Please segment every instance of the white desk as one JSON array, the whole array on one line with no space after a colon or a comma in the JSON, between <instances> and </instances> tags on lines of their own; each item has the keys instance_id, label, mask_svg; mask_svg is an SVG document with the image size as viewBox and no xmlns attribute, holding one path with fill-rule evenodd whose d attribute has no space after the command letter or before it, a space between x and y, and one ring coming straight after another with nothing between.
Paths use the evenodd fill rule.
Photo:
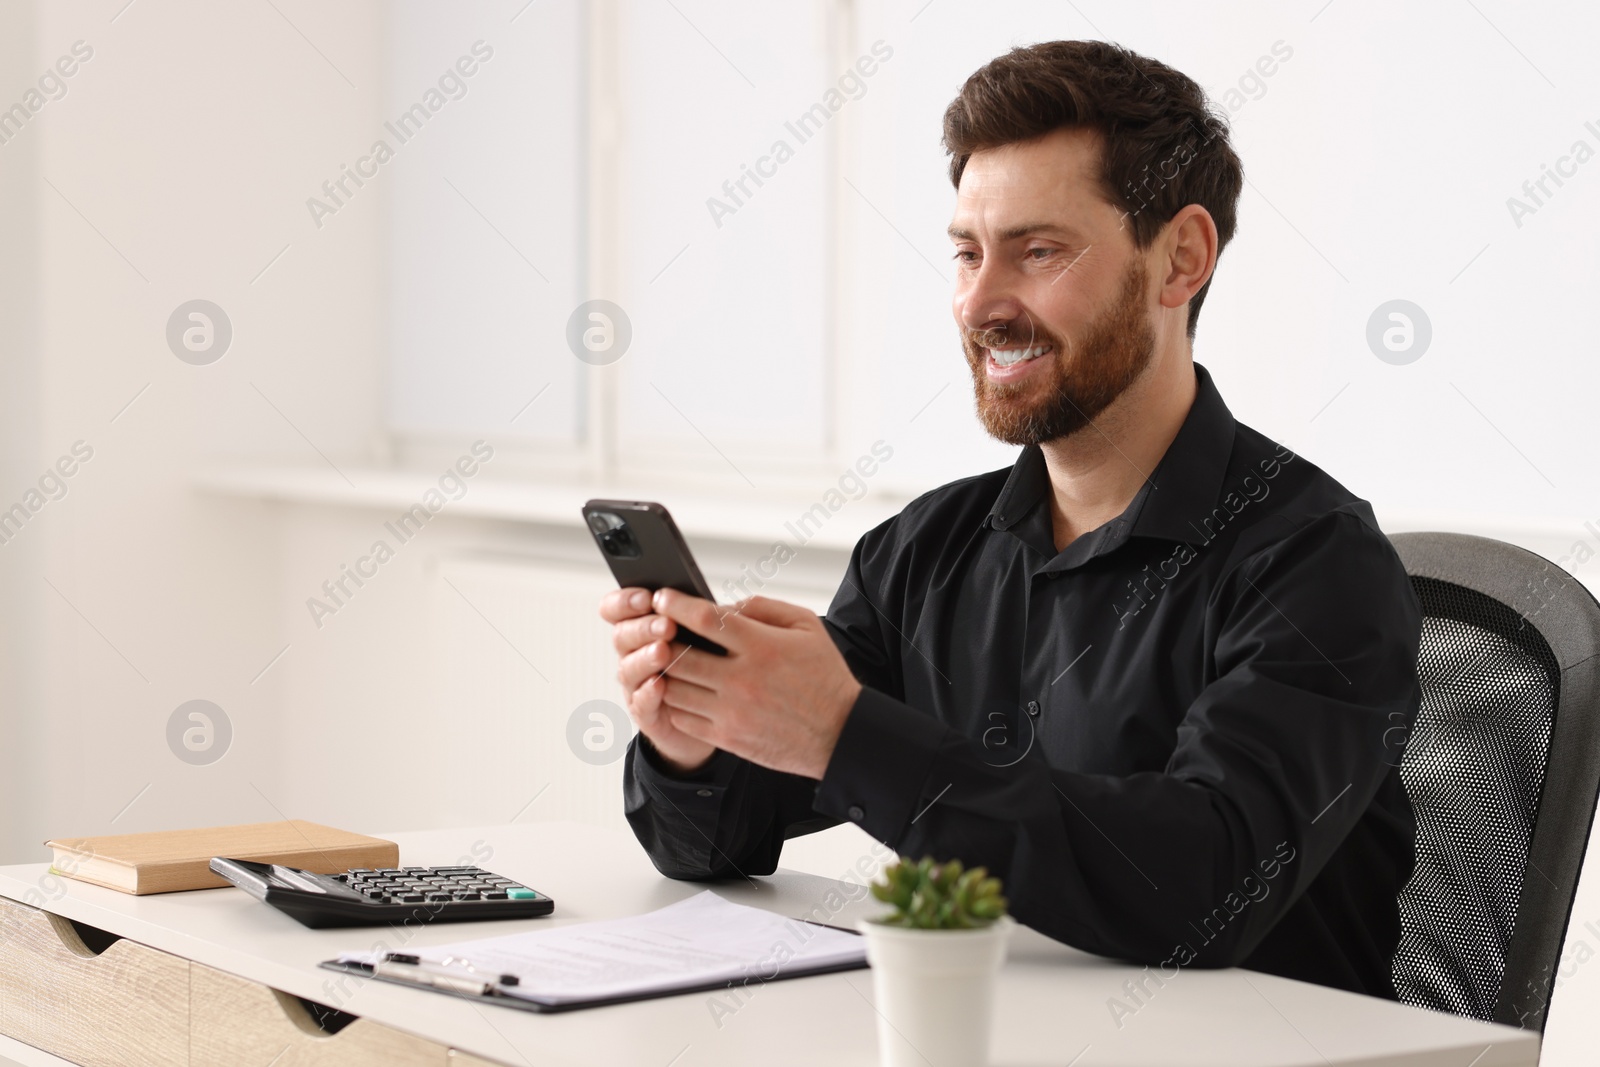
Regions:
<instances>
[{"instance_id":1,"label":"white desk","mask_svg":"<svg viewBox=\"0 0 1600 1067\"><path fill-rule=\"evenodd\" d=\"M136 897L66 881L63 896L45 903L46 910L186 960L343 1010L451 1049L445 1063L591 1064L687 1067L876 1063L871 975L861 970L760 986L736 1012L718 1018L706 993L555 1015L538 1015L362 979L346 980L316 965L343 950L364 948L393 935L387 927L312 931L234 889ZM999 987L994 1048L995 1065L1209 1065L1233 1067L1340 1064L1487 1067L1537 1064L1538 1036L1241 970L1180 972L1119 1027L1107 1005L1140 970L1083 954L1019 927ZM479 925L444 925L419 931L410 944L428 944L639 913L683 898L705 887L659 877L631 836L574 824L550 823L385 835L399 842L403 864L470 863L475 842L494 851L481 865L534 886L557 901L553 918ZM810 911L838 882L782 870L773 877L716 886L727 898L792 915ZM0 867L0 895L19 902L38 892L47 869L41 864ZM5 1040L0 1055L35 1064L63 1063ZM845 924L880 907L868 899L847 906L833 921Z\"/></svg>"}]
</instances>

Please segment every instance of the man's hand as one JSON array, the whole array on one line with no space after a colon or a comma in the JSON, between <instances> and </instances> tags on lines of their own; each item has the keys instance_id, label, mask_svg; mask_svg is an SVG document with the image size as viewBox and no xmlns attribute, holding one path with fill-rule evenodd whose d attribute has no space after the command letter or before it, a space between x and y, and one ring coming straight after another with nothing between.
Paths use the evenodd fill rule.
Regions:
<instances>
[{"instance_id":1,"label":"man's hand","mask_svg":"<svg viewBox=\"0 0 1600 1067\"><path fill-rule=\"evenodd\" d=\"M613 644L620 657L618 678L623 687L630 716L670 769L678 773L688 773L702 766L716 750L714 745L681 732L673 725L660 700L666 684L659 672L687 646L669 644L677 629L673 620L652 613L650 591L640 588L625 588L608 593L601 601L600 617L613 624Z\"/></svg>"},{"instance_id":2,"label":"man's hand","mask_svg":"<svg viewBox=\"0 0 1600 1067\"><path fill-rule=\"evenodd\" d=\"M727 609L669 589L656 592L651 603L658 614L726 647L726 657L680 645L655 642L623 659L624 687L634 680L633 700L650 711L653 728L660 731L664 722L674 740L686 738L733 753L768 768L821 779L845 721L862 688L816 614L796 605L756 596ZM665 683L636 673L645 668L665 674ZM645 719L635 718L645 731Z\"/></svg>"}]
</instances>

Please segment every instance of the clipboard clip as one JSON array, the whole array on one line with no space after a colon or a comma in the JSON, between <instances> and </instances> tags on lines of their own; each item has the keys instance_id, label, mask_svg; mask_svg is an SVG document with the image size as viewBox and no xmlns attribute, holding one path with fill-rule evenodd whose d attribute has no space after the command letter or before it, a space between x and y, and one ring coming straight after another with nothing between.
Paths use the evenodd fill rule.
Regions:
<instances>
[{"instance_id":1,"label":"clipboard clip","mask_svg":"<svg viewBox=\"0 0 1600 1067\"><path fill-rule=\"evenodd\" d=\"M434 988L469 996L482 997L495 995L505 988L517 986L521 981L516 974L505 973L492 975L480 971L463 957L448 956L437 963L423 960L415 954L388 952L373 965L374 976L414 985Z\"/></svg>"}]
</instances>

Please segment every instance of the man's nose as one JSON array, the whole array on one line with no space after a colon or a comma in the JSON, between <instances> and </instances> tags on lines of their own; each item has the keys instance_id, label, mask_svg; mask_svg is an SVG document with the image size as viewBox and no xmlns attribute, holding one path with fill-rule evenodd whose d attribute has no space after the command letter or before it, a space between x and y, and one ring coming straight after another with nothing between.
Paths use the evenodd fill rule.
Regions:
<instances>
[{"instance_id":1,"label":"man's nose","mask_svg":"<svg viewBox=\"0 0 1600 1067\"><path fill-rule=\"evenodd\" d=\"M1021 318L1022 309L1009 278L1003 270L986 262L957 288L956 315L962 326L973 331L1009 324Z\"/></svg>"}]
</instances>

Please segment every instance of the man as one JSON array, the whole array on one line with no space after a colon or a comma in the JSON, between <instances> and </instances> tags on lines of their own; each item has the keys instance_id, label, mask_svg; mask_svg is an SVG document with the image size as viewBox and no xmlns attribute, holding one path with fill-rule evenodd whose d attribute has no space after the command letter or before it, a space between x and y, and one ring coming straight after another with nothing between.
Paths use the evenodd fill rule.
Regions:
<instances>
[{"instance_id":1,"label":"man","mask_svg":"<svg viewBox=\"0 0 1600 1067\"><path fill-rule=\"evenodd\" d=\"M1001 876L1018 920L1082 949L1161 967L1233 964L1391 998L1390 962L1399 936L1396 896L1413 868L1413 816L1395 765L1420 697L1414 672L1421 617L1403 569L1367 505L1306 460L1235 421L1190 347L1218 254L1233 234L1242 167L1194 81L1164 65L1102 42L1057 42L1013 50L972 75L946 113L943 133L959 198L950 231L958 267L954 306L983 424L998 439L1025 447L1013 467L937 488L861 539L826 618L759 596L728 610L683 594L620 590L604 599L637 736L626 761L625 809L636 834L663 874L692 880L772 872L785 839L849 820L905 855L960 859ZM715 636L731 653L721 658L676 643L677 625Z\"/></svg>"}]
</instances>

